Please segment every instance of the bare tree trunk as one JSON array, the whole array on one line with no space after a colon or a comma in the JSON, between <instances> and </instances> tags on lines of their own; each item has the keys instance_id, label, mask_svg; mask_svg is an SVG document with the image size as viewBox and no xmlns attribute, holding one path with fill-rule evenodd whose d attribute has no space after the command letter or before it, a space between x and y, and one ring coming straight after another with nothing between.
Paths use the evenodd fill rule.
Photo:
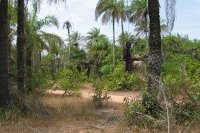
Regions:
<instances>
[{"instance_id":1,"label":"bare tree trunk","mask_svg":"<svg viewBox=\"0 0 200 133\"><path fill-rule=\"evenodd\" d=\"M124 29L123 20L121 18L121 23L122 35L122 41L123 39L122 43L123 41L122 47L123 45L123 50L125 45L124 34Z\"/></svg>"},{"instance_id":2,"label":"bare tree trunk","mask_svg":"<svg viewBox=\"0 0 200 133\"><path fill-rule=\"evenodd\" d=\"M70 65L71 52L71 45L70 34L70 30L71 29L67 28L68 32L68 36L69 44L69 58L68 56L69 63Z\"/></svg>"},{"instance_id":3,"label":"bare tree trunk","mask_svg":"<svg viewBox=\"0 0 200 133\"><path fill-rule=\"evenodd\" d=\"M25 24L25 14L24 16L25 9L24 0L18 0L17 6L18 4L17 14L18 18L17 23L18 23L17 30L17 70L18 86L18 90L22 91L22 92L26 91L24 89L24 75L25 71L24 60L24 54L25 38L25 34L24 30Z\"/></svg>"},{"instance_id":4,"label":"bare tree trunk","mask_svg":"<svg viewBox=\"0 0 200 133\"><path fill-rule=\"evenodd\" d=\"M115 18L113 16L113 64L115 67Z\"/></svg>"},{"instance_id":5,"label":"bare tree trunk","mask_svg":"<svg viewBox=\"0 0 200 133\"><path fill-rule=\"evenodd\" d=\"M161 43L160 21L159 10L159 1L157 0L149 0L148 2L148 6L150 22L150 28L149 41L149 45L150 51L148 59L149 59L148 66L148 89L148 96L144 97L144 98L143 102L148 111L148 113L153 114L157 114L160 107L158 102L156 98L157 98L158 89L159 87L159 83L161 71L162 60Z\"/></svg>"},{"instance_id":6,"label":"bare tree trunk","mask_svg":"<svg viewBox=\"0 0 200 133\"><path fill-rule=\"evenodd\" d=\"M33 91L32 90L32 52L31 48L27 48L26 51L26 84L27 92Z\"/></svg>"},{"instance_id":7,"label":"bare tree trunk","mask_svg":"<svg viewBox=\"0 0 200 133\"><path fill-rule=\"evenodd\" d=\"M0 3L0 28L1 26L0 35L0 107L3 107L8 105L10 100L9 94L8 83L8 0L1 0Z\"/></svg>"}]
</instances>

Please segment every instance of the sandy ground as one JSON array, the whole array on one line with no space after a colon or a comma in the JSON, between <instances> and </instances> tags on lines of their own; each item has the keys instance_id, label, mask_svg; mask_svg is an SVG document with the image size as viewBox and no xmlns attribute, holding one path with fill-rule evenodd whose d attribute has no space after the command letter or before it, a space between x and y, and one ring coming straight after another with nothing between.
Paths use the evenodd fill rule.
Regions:
<instances>
[{"instance_id":1,"label":"sandy ground","mask_svg":"<svg viewBox=\"0 0 200 133\"><path fill-rule=\"evenodd\" d=\"M140 92L138 91L131 91L121 92L123 91L114 92L110 91L112 92L108 92L108 96L110 97L109 101L112 102L119 103L123 103L125 98L127 98L134 101L139 100L141 99L140 94ZM82 97L87 99L91 99L91 98L94 94L94 89L92 85L90 84L85 84L81 90L80 91ZM68 95L64 92L66 91L59 90L56 90L50 89L46 91L46 93L52 95L50 94L55 95Z\"/></svg>"},{"instance_id":2,"label":"sandy ground","mask_svg":"<svg viewBox=\"0 0 200 133\"><path fill-rule=\"evenodd\" d=\"M48 90L48 93L54 94L43 97L37 99L44 104L41 109L42 113L44 109L46 113L39 114L33 115L29 115L25 117L21 117L17 119L10 121L4 122L0 122L0 133L164 133L167 131L161 131L146 129L138 129L135 127L131 127L124 123L122 114L124 106L122 103L124 98L127 97L134 99L140 99L140 93L132 91L128 92L111 92L110 91L108 95L112 98L105 108L96 109L92 103L90 98L95 93L93 88L90 84L86 84L81 91L82 97L76 97L64 96L63 97L64 93L60 91ZM182 128L176 127L178 128L170 133L200 133L200 127L196 126L192 127L191 125L187 131L185 130L181 131Z\"/></svg>"}]
</instances>

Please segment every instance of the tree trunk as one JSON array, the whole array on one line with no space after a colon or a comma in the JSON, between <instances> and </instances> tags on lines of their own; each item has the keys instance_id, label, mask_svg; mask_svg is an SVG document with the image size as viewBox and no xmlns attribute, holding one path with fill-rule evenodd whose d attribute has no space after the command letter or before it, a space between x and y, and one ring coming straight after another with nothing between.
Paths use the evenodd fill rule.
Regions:
<instances>
[{"instance_id":1,"label":"tree trunk","mask_svg":"<svg viewBox=\"0 0 200 133\"><path fill-rule=\"evenodd\" d=\"M0 34L0 107L8 106L10 98L9 96L8 81L8 0L1 0L0 3L0 29L1 27Z\"/></svg>"},{"instance_id":2,"label":"tree trunk","mask_svg":"<svg viewBox=\"0 0 200 133\"><path fill-rule=\"evenodd\" d=\"M68 36L69 44L69 54L68 57L69 55L68 59L70 65L71 50L71 45L70 34L70 30L71 29L67 28L68 32Z\"/></svg>"},{"instance_id":3,"label":"tree trunk","mask_svg":"<svg viewBox=\"0 0 200 133\"><path fill-rule=\"evenodd\" d=\"M32 52L31 48L27 48L26 53L26 84L27 92L33 91L32 90Z\"/></svg>"},{"instance_id":4,"label":"tree trunk","mask_svg":"<svg viewBox=\"0 0 200 133\"><path fill-rule=\"evenodd\" d=\"M115 66L115 18L113 16L113 66Z\"/></svg>"},{"instance_id":5,"label":"tree trunk","mask_svg":"<svg viewBox=\"0 0 200 133\"><path fill-rule=\"evenodd\" d=\"M147 65L148 73L148 96L144 97L144 101L143 101L147 108L150 114L154 114L158 112L159 107L157 99L156 99L159 87L160 76L161 72L162 59L161 46L161 40L160 25L159 6L159 1L157 0L149 0L148 2L148 6L150 22L150 28L149 41L149 45L150 51L148 59L148 67Z\"/></svg>"},{"instance_id":6,"label":"tree trunk","mask_svg":"<svg viewBox=\"0 0 200 133\"><path fill-rule=\"evenodd\" d=\"M25 71L24 68L25 70L24 63L24 53L25 37L24 29L25 25L25 19L24 10L25 12L24 5L24 0L18 0L18 5L17 14L18 18L17 23L18 23L17 30L17 70L18 86L18 90L22 91L23 93L24 91L24 75Z\"/></svg>"},{"instance_id":7,"label":"tree trunk","mask_svg":"<svg viewBox=\"0 0 200 133\"><path fill-rule=\"evenodd\" d=\"M122 47L123 45L123 50L125 45L124 34L124 29L123 20L121 18L121 23L122 35L122 41L123 39L122 43L123 41Z\"/></svg>"}]
</instances>

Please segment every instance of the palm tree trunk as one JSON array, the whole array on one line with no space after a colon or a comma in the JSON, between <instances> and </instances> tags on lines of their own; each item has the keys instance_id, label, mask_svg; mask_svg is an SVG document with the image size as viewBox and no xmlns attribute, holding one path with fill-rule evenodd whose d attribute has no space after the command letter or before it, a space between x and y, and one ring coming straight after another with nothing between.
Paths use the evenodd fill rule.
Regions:
<instances>
[{"instance_id":1,"label":"palm tree trunk","mask_svg":"<svg viewBox=\"0 0 200 133\"><path fill-rule=\"evenodd\" d=\"M123 41L122 47L123 45L123 50L125 45L124 34L124 29L123 20L121 18L121 23L122 35L122 41L123 39L122 43Z\"/></svg>"},{"instance_id":2,"label":"palm tree trunk","mask_svg":"<svg viewBox=\"0 0 200 133\"><path fill-rule=\"evenodd\" d=\"M161 70L162 61L161 44L160 22L159 9L159 1L157 0L149 0L148 2L148 6L150 22L150 26L149 43L150 52L149 55L149 62L147 68L148 66L148 90L147 90L149 95L145 97L144 98L143 102L146 106L144 107L147 107L148 113L152 114L156 114L157 112L160 108L159 104L156 98L157 96L159 85Z\"/></svg>"},{"instance_id":3,"label":"palm tree trunk","mask_svg":"<svg viewBox=\"0 0 200 133\"><path fill-rule=\"evenodd\" d=\"M0 35L0 107L2 107L8 105L9 103L10 98L9 97L8 80L8 0L1 0L0 3L0 28L1 26Z\"/></svg>"},{"instance_id":4,"label":"palm tree trunk","mask_svg":"<svg viewBox=\"0 0 200 133\"><path fill-rule=\"evenodd\" d=\"M17 70L18 86L18 90L22 91L23 93L24 91L24 75L25 71L24 68L25 70L24 63L24 52L25 38L24 29L25 23L25 19L24 10L25 12L24 5L25 7L24 2L24 0L18 0L18 9L17 14L18 18L17 23L18 23L17 30Z\"/></svg>"},{"instance_id":5,"label":"palm tree trunk","mask_svg":"<svg viewBox=\"0 0 200 133\"><path fill-rule=\"evenodd\" d=\"M70 34L70 30L71 29L67 28L68 32L68 36L69 44L69 50L68 48L69 52L69 56L68 54L69 58L68 56L69 65L70 63L71 51L71 45Z\"/></svg>"},{"instance_id":6,"label":"palm tree trunk","mask_svg":"<svg viewBox=\"0 0 200 133\"><path fill-rule=\"evenodd\" d=\"M11 56L12 44L12 31L10 27L11 27L10 21L11 19L11 15L8 14L8 68L9 82L9 86L10 84L10 76L12 75L11 72L11 68L12 64L11 60L12 60ZM8 4L10 4L9 2Z\"/></svg>"},{"instance_id":7,"label":"palm tree trunk","mask_svg":"<svg viewBox=\"0 0 200 133\"><path fill-rule=\"evenodd\" d=\"M115 18L113 16L113 66L115 66Z\"/></svg>"},{"instance_id":8,"label":"palm tree trunk","mask_svg":"<svg viewBox=\"0 0 200 133\"><path fill-rule=\"evenodd\" d=\"M27 92L33 91L32 90L32 52L31 48L27 48L26 53L26 82Z\"/></svg>"},{"instance_id":9,"label":"palm tree trunk","mask_svg":"<svg viewBox=\"0 0 200 133\"><path fill-rule=\"evenodd\" d=\"M149 73L155 77L159 78L161 73L162 58L161 47L161 35L160 24L159 7L159 1L157 0L150 0L149 3L149 7L150 25L150 32L149 39L150 57L150 62L148 67ZM153 89L157 86L155 86L149 82L149 89ZM151 77L150 80L151 82Z\"/></svg>"}]
</instances>

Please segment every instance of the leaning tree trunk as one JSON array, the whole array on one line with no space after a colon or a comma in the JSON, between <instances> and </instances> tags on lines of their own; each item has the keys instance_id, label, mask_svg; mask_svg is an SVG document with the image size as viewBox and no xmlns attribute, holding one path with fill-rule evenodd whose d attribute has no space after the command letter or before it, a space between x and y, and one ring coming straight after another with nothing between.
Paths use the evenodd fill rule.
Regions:
<instances>
[{"instance_id":1,"label":"leaning tree trunk","mask_svg":"<svg viewBox=\"0 0 200 133\"><path fill-rule=\"evenodd\" d=\"M18 24L17 29L17 68L18 90L22 91L22 92L26 91L24 89L24 75L25 71L24 68L25 70L24 63L24 54L25 38L25 34L24 30L25 24L25 14L24 16L25 9L24 0L18 0L18 5L17 14L18 18L17 23Z\"/></svg>"},{"instance_id":2,"label":"leaning tree trunk","mask_svg":"<svg viewBox=\"0 0 200 133\"><path fill-rule=\"evenodd\" d=\"M115 67L115 18L113 16L113 64Z\"/></svg>"},{"instance_id":3,"label":"leaning tree trunk","mask_svg":"<svg viewBox=\"0 0 200 133\"><path fill-rule=\"evenodd\" d=\"M158 111L159 107L157 99L156 99L159 87L160 76L161 72L162 59L161 46L161 40L160 25L159 6L159 1L157 0L149 0L148 2L148 6L150 22L150 26L149 43L150 52L149 55L149 60L147 68L148 74L148 96L144 97L144 101L143 101L146 106L148 111L150 114L154 114Z\"/></svg>"},{"instance_id":4,"label":"leaning tree trunk","mask_svg":"<svg viewBox=\"0 0 200 133\"><path fill-rule=\"evenodd\" d=\"M8 80L8 0L1 0L0 3L0 107L1 107L5 106L9 104L9 97Z\"/></svg>"}]
</instances>

